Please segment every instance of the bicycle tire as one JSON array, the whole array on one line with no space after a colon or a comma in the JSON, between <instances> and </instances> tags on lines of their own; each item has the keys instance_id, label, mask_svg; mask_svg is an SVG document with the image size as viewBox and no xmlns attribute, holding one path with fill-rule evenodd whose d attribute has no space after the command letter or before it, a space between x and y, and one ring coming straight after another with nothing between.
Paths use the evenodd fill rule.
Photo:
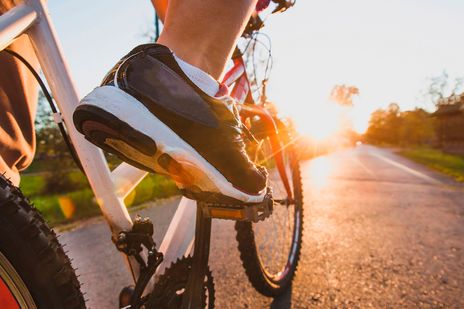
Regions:
<instances>
[{"instance_id":1,"label":"bicycle tire","mask_svg":"<svg viewBox=\"0 0 464 309\"><path fill-rule=\"evenodd\" d=\"M0 272L0 283L6 284L10 291L24 293L24 298L28 299L27 308L65 308L70 309L79 308L85 308L85 301L80 289L80 285L68 257L58 241L55 233L49 227L39 213L17 187L16 187L0 173L0 253L7 261L0 259L0 268L12 270L10 272L6 271ZM17 288L7 284L17 283ZM8 281L7 276L14 279ZM30 302L30 295L33 303Z\"/></svg>"},{"instance_id":2,"label":"bicycle tire","mask_svg":"<svg viewBox=\"0 0 464 309\"><path fill-rule=\"evenodd\" d=\"M278 122L279 135L286 135L284 143L287 145L284 150L290 158L289 162L292 173L291 181L293 184L294 202L294 228L292 234L291 246L289 250L283 271L283 276L275 278L277 274L269 273L264 264L258 248L261 245L257 239L256 230L257 224L246 222L236 222L235 226L239 252L243 267L250 282L257 291L266 296L273 297L279 296L287 290L291 283L296 272L301 252L304 214L303 216L303 196L302 183L299 162L292 143L290 134L282 122ZM267 220L272 219L278 206L274 206L274 212Z\"/></svg>"}]
</instances>

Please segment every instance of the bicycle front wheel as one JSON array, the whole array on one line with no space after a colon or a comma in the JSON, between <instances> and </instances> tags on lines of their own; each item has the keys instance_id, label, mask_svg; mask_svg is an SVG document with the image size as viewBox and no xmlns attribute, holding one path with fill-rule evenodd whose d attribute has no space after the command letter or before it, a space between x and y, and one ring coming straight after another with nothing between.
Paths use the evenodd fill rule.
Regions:
<instances>
[{"instance_id":1,"label":"bicycle front wheel","mask_svg":"<svg viewBox=\"0 0 464 309\"><path fill-rule=\"evenodd\" d=\"M281 141L282 147L281 151L292 197L290 197L279 172L275 158L275 153L272 149L269 136L261 133L255 134L259 142L257 147L248 153L258 163L266 167L269 174L269 181L268 185L272 188L274 203L273 213L269 218L261 222L255 223L238 221L235 226L237 234L238 248L240 252L240 256L248 278L251 283L257 291L266 296L277 296L283 293L289 287L295 274L301 251L303 223L303 207L302 184L298 159L294 149L292 135L282 122L278 122L279 136L283 137Z\"/></svg>"},{"instance_id":2,"label":"bicycle front wheel","mask_svg":"<svg viewBox=\"0 0 464 309\"><path fill-rule=\"evenodd\" d=\"M85 308L85 302L80 289L80 285L69 260L58 241L55 234L48 226L39 213L13 184L0 173L0 308L10 308L33 309L37 308L58 309L78 309Z\"/></svg>"}]
</instances>

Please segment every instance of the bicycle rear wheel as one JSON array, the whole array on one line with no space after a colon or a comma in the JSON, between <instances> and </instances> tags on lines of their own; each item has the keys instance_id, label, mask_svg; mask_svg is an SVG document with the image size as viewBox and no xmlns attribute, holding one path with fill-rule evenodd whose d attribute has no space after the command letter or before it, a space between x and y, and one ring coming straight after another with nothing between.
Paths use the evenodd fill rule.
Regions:
<instances>
[{"instance_id":1,"label":"bicycle rear wheel","mask_svg":"<svg viewBox=\"0 0 464 309\"><path fill-rule=\"evenodd\" d=\"M284 164L289 180L293 199L289 199L286 189L278 171L273 150L270 145L269 135L252 129L259 142L258 147L248 153L260 164L265 166L269 173L269 185L272 189L274 202L273 213L269 218L259 223L243 222L236 222L237 241L241 259L249 280L256 290L266 296L277 296L281 294L288 288L292 281L296 270L300 255L302 241L303 219L303 207L302 184L298 159L293 145L292 134L282 122L278 122L279 136L283 137L281 141Z\"/></svg>"}]
</instances>

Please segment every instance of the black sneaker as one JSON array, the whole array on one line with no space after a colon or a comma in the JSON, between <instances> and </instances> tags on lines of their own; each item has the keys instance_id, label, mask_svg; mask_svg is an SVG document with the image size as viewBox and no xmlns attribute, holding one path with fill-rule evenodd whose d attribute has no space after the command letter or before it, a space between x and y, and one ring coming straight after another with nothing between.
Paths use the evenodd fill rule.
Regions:
<instances>
[{"instance_id":1,"label":"black sneaker","mask_svg":"<svg viewBox=\"0 0 464 309\"><path fill-rule=\"evenodd\" d=\"M267 174L264 168L255 166L246 154L242 134L242 125L239 119L234 101L230 96L214 97L209 96L192 83L179 67L170 48L157 44L145 44L137 47L119 61L103 80L102 85L94 90L83 99L74 113L74 123L78 131L85 135L86 139L103 149L118 156L125 161L144 170L170 175L187 196L198 200L219 202L224 200L246 203L260 203L264 200Z\"/></svg>"}]
</instances>

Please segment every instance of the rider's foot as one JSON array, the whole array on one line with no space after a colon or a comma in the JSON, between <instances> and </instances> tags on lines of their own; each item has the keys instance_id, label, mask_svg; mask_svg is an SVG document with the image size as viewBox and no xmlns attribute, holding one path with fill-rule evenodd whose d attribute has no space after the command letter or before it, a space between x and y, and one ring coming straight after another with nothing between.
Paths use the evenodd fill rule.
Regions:
<instances>
[{"instance_id":1,"label":"rider's foot","mask_svg":"<svg viewBox=\"0 0 464 309\"><path fill-rule=\"evenodd\" d=\"M228 96L212 97L206 94L192 82L180 68L172 53L167 47L157 44L148 44L137 47L117 63L105 78L102 84L83 99L74 114L74 122L77 129L90 141L108 152L115 153L122 159L133 165L146 170L170 175L189 197L204 200L220 201L224 198L249 203L257 203L262 201L266 193L266 173L264 169L253 164L246 154L242 137L242 126L233 99Z\"/></svg>"}]
</instances>

